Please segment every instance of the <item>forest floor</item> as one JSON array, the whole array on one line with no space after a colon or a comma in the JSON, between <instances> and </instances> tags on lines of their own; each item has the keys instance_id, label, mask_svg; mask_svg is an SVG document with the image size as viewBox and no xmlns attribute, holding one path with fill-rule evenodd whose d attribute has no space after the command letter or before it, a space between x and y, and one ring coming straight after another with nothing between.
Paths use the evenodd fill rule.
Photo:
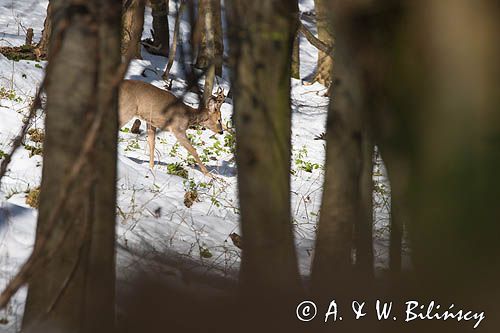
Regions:
<instances>
[{"instance_id":1,"label":"forest floor","mask_svg":"<svg viewBox=\"0 0 500 333\"><path fill-rule=\"evenodd\" d=\"M154 171L148 168L148 153L144 123L139 134L132 134L129 130L132 121L119 132L117 227L118 252L117 257L118 293L137 272L160 274L189 288L202 288L222 289L235 284L240 261L240 249L233 245L229 235L234 232L239 233L239 212L237 194L236 166L233 154L234 136L230 132L220 135L205 131L189 130L189 136L210 171L218 176L216 181L205 178L171 133L163 132L157 136ZM293 148L291 180L292 212L296 246L301 274L307 279L313 254L316 225L320 208L324 170L325 141L314 138L324 131L328 104L325 87L317 83L306 86L299 80L292 80L292 140ZM16 152L0 187L0 291L31 252L33 244L38 209L32 207L37 190L40 185L43 156L44 115L41 110L31 125L31 130L22 147ZM20 130L32 99L44 75L45 62L21 60L13 62L0 54L0 159L10 151L12 140ZM35 42L40 38L46 11L47 1L20 0L0 0L0 46L19 46L24 44L26 29L32 27L35 32ZM382 165L378 159L374 175L375 184L374 203L376 268L383 269L387 264L388 187ZM128 78L146 81L163 88L166 83L160 79L167 59L149 54L143 50L143 59L133 61L127 74ZM11 301L7 309L0 311L0 332L16 332L19 328L26 292L23 288ZM313 76L318 52L301 36L300 45L301 77L306 79ZM181 66L176 61L171 72L173 92L179 96L185 94L185 103L197 107L197 97L192 93L185 93L186 84ZM222 107L223 122L231 124L232 102L228 97ZM215 89L220 86L229 91L228 70L224 68L223 77L217 79ZM305 0L300 3L300 12L313 12L313 0ZM147 10L143 38L150 37L151 15ZM188 23L185 17L181 24L181 34L184 41L188 40ZM174 26L176 7L174 1L170 1L170 27ZM309 15L302 21L313 33L316 29L314 22ZM186 204L184 195L189 191L197 193L197 199ZM222 282L203 287L205 274L213 277L207 280Z\"/></svg>"}]
</instances>

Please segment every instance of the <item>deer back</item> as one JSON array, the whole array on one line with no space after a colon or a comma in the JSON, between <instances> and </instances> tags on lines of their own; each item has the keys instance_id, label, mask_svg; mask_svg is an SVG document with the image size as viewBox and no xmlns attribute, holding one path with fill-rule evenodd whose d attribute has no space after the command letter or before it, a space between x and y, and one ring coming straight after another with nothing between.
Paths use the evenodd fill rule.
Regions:
<instances>
[{"instance_id":1,"label":"deer back","mask_svg":"<svg viewBox=\"0 0 500 333\"><path fill-rule=\"evenodd\" d=\"M158 128L162 128L169 129L173 126L187 128L189 120L189 112L192 112L191 108L185 104L173 94L167 91L150 84L141 81L131 80L124 80L120 86L119 101L119 112L120 126L122 126L127 122L134 117L140 118Z\"/></svg>"}]
</instances>

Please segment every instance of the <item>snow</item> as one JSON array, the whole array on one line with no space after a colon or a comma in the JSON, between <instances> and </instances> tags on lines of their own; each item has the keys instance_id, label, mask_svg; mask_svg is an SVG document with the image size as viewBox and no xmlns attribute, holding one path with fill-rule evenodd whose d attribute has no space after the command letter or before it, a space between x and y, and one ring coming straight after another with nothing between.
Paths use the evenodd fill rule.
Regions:
<instances>
[{"instance_id":1,"label":"snow","mask_svg":"<svg viewBox=\"0 0 500 333\"><path fill-rule=\"evenodd\" d=\"M119 132L117 226L118 253L117 258L118 288L124 285L135 270L169 270L173 279L181 280L188 270L219 275L232 281L236 281L241 251L233 245L228 236L233 232L239 233L239 216L237 192L236 167L233 156L224 144L224 136L191 130L198 153L208 147L216 160L208 159L207 168L219 176L215 182L205 178L200 171L186 164L187 152L178 146L172 134L164 131L157 136L155 158L156 166L152 172L148 166L149 157L145 136ZM292 80L292 138L293 150L291 183L292 211L300 271L306 279L309 273L322 191L325 142L313 138L324 131L328 104L325 87L319 84L305 86L298 80ZM16 152L0 187L0 291L30 253L33 245L37 211L25 203L26 192L40 185L42 156L31 156L23 146ZM32 97L41 81L45 64L32 61L13 62L0 55L0 86L15 93L15 99L0 98L0 150L8 153L12 140L18 133ZM0 0L0 45L20 45L24 43L24 30L29 27L35 28L35 40L39 40L48 1L17 0ZM143 52L143 59L133 61L127 74L128 78L142 80L163 88L165 84L160 78L166 64L166 59ZM11 301L8 308L0 311L0 332L15 332L19 330L25 297L24 288ZM387 206L379 196L375 219L382 222L376 226L377 232L385 235L377 240L377 268L386 266L386 236ZM302 78L313 76L318 52L302 36L300 57ZM182 77L182 67L175 61L170 75L175 78L171 88L176 95L183 95L186 84ZM190 267L156 263L152 259L156 253L168 253L174 260L189 263ZM188 179L166 173L170 163L183 163L188 173ZM189 209L184 204L185 190L197 188L199 199ZM222 107L223 122L231 121L232 106L229 99ZM314 9L314 0L306 0L300 2L300 10L307 13ZM228 71L225 67L223 78L218 78L218 84L229 92ZM189 25L185 16L180 29L183 40L188 40ZM148 9L145 20L144 37L150 37L151 17ZM170 28L174 26L176 3L170 0ZM197 97L189 92L185 97L185 103L197 106ZM43 129L43 114L39 114L32 127ZM300 169L301 162L318 166L310 172ZM303 22L315 34L314 22L308 19ZM375 179L382 184L386 181L383 173Z\"/></svg>"}]
</instances>

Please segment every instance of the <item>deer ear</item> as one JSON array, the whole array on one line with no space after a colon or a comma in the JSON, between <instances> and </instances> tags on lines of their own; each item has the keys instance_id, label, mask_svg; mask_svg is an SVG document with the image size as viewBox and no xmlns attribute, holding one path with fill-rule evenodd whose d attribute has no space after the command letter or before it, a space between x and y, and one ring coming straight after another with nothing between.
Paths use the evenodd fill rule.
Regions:
<instances>
[{"instance_id":1,"label":"deer ear","mask_svg":"<svg viewBox=\"0 0 500 333\"><path fill-rule=\"evenodd\" d=\"M224 90L223 88L219 87L217 90L217 91L216 95L217 93L216 99L219 104L221 104L223 103L225 99Z\"/></svg>"}]
</instances>

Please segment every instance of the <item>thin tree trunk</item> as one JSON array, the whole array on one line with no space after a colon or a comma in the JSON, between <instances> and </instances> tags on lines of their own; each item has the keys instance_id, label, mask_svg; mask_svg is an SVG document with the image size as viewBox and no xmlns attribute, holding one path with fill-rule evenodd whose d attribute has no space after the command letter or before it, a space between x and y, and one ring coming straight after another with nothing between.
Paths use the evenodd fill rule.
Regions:
<instances>
[{"instance_id":1,"label":"thin tree trunk","mask_svg":"<svg viewBox=\"0 0 500 333\"><path fill-rule=\"evenodd\" d=\"M360 185L361 198L360 207L360 211L361 215L356 226L356 265L362 277L366 279L374 277L373 235L373 167L374 149L372 137L366 121L366 117L363 118L365 126L362 147L362 169Z\"/></svg>"},{"instance_id":2,"label":"thin tree trunk","mask_svg":"<svg viewBox=\"0 0 500 333\"><path fill-rule=\"evenodd\" d=\"M198 19L198 24L202 24L201 33L201 41L197 59L197 67L206 69L203 99L203 104L205 104L212 95L215 77L215 38L214 11L212 6L215 2L211 0L202 0L199 2Z\"/></svg>"},{"instance_id":3,"label":"thin tree trunk","mask_svg":"<svg viewBox=\"0 0 500 333\"><path fill-rule=\"evenodd\" d=\"M175 22L174 27L172 46L169 52L169 56L167 66L162 76L163 81L168 79L171 68L175 59L179 36L180 22L185 6L186 7L185 2L181 2L177 10Z\"/></svg>"},{"instance_id":4,"label":"thin tree trunk","mask_svg":"<svg viewBox=\"0 0 500 333\"><path fill-rule=\"evenodd\" d=\"M221 14L220 0L199 0L198 19L197 24L200 28L200 43L197 56L196 67L202 69L207 69L212 63L216 65L215 70L217 75L222 75L223 45Z\"/></svg>"},{"instance_id":5,"label":"thin tree trunk","mask_svg":"<svg viewBox=\"0 0 500 333\"><path fill-rule=\"evenodd\" d=\"M169 8L169 0L151 0L151 4L153 20L153 45L154 47L149 50L154 52L153 53L164 56L168 56L169 52L169 24L168 20Z\"/></svg>"},{"instance_id":6,"label":"thin tree trunk","mask_svg":"<svg viewBox=\"0 0 500 333\"><path fill-rule=\"evenodd\" d=\"M223 61L224 53L223 33L221 13L222 13L221 0L212 0L212 5L211 7L213 12L212 17L213 17L214 33L214 54L215 74L220 77L222 76Z\"/></svg>"},{"instance_id":7,"label":"thin tree trunk","mask_svg":"<svg viewBox=\"0 0 500 333\"><path fill-rule=\"evenodd\" d=\"M207 71L205 75L205 79L203 95L203 103L205 106L209 99L212 95L213 87L214 87L215 75L215 65L211 64Z\"/></svg>"},{"instance_id":8,"label":"thin tree trunk","mask_svg":"<svg viewBox=\"0 0 500 333\"><path fill-rule=\"evenodd\" d=\"M238 1L227 3L229 25L232 29L230 37L233 67L232 74L234 108L237 142L236 159L238 167L239 196L241 211L241 228L243 240L243 248L240 279L243 290L258 295L271 295L296 292L300 286L292 228L290 205L290 160L291 156L290 129L291 125L290 86L290 78L291 58L296 12L296 8L292 2L285 0L260 0L256 1Z\"/></svg>"},{"instance_id":9,"label":"thin tree trunk","mask_svg":"<svg viewBox=\"0 0 500 333\"><path fill-rule=\"evenodd\" d=\"M213 12L211 8L212 2L211 0L200 0L198 5L198 9L197 26L199 33L199 44L197 56L196 61L196 67L201 69L205 69L209 66L211 61L213 61L214 41L214 32L212 20L212 14Z\"/></svg>"},{"instance_id":10,"label":"thin tree trunk","mask_svg":"<svg viewBox=\"0 0 500 333\"><path fill-rule=\"evenodd\" d=\"M334 36L329 21L331 13L328 8L328 4L329 0L315 0L315 6L317 23L318 39L327 45L330 50L333 46ZM316 73L313 80L322 84L327 87L330 87L333 70L333 58L326 53L320 50L318 53L317 68Z\"/></svg>"},{"instance_id":11,"label":"thin tree trunk","mask_svg":"<svg viewBox=\"0 0 500 333\"><path fill-rule=\"evenodd\" d=\"M141 43L140 45L143 30L145 6L145 0L123 0L122 35L122 39L121 50L122 54L127 54L129 49L132 48L133 54L132 52L133 58L140 59L142 58L141 53Z\"/></svg>"},{"instance_id":12,"label":"thin tree trunk","mask_svg":"<svg viewBox=\"0 0 500 333\"><path fill-rule=\"evenodd\" d=\"M121 0L88 1L84 4L78 1L52 0L53 10L78 7L78 11L69 12L54 28L54 40L60 48L51 50L49 64L51 68L46 89L47 97L47 109L43 172L39 211L34 252L38 259L34 278L30 280L23 323L23 332L111 332L114 326L115 310L114 294L115 284L115 234L117 117L117 69L120 63ZM84 155L86 145L94 148ZM87 135L89 131L97 136Z\"/></svg>"},{"instance_id":13,"label":"thin tree trunk","mask_svg":"<svg viewBox=\"0 0 500 333\"><path fill-rule=\"evenodd\" d=\"M292 51L292 60L291 77L296 79L300 79L300 63L299 40L298 30L294 39Z\"/></svg>"},{"instance_id":14,"label":"thin tree trunk","mask_svg":"<svg viewBox=\"0 0 500 333\"><path fill-rule=\"evenodd\" d=\"M40 51L40 55L43 56L48 56L50 41L52 30L52 6L51 4L52 0L48 2L46 17L44 23L44 28L42 32L42 36L41 39L38 44L37 47Z\"/></svg>"},{"instance_id":15,"label":"thin tree trunk","mask_svg":"<svg viewBox=\"0 0 500 333\"><path fill-rule=\"evenodd\" d=\"M299 14L297 14L296 21L296 29L294 35L294 39L292 51L292 58L291 77L296 79L300 79L300 42L299 31L298 29L300 25L300 19ZM299 1L295 1L296 8L296 12L299 13L298 2Z\"/></svg>"}]
</instances>

